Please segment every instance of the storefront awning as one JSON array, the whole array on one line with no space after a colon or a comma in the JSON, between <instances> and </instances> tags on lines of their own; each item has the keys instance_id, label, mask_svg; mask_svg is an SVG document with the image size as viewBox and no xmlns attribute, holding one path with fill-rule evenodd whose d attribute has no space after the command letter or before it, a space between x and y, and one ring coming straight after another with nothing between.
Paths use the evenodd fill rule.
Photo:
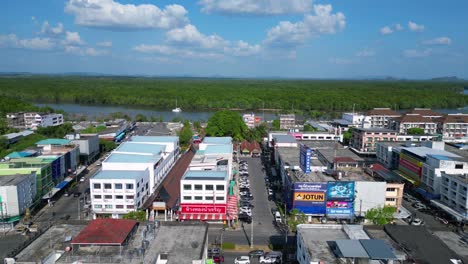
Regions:
<instances>
[{"instance_id":1,"label":"storefront awning","mask_svg":"<svg viewBox=\"0 0 468 264\"><path fill-rule=\"evenodd\" d=\"M430 203L438 207L448 213L454 217L459 221L466 220L464 221L468 220L468 213L464 215L454 210L448 206L444 204L439 201L435 200L431 200Z\"/></svg>"},{"instance_id":2,"label":"storefront awning","mask_svg":"<svg viewBox=\"0 0 468 264\"><path fill-rule=\"evenodd\" d=\"M178 219L181 220L191 220L210 221L220 221L227 220L228 218L228 216L225 214L179 214ZM237 218L237 215L229 215L229 220L230 219L233 220Z\"/></svg>"}]
</instances>

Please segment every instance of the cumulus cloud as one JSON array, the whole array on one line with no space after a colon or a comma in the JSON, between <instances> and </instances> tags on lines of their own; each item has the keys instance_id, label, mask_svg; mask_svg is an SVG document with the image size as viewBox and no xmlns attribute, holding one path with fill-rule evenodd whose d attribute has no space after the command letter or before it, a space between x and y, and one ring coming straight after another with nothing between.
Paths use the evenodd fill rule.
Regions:
<instances>
[{"instance_id":1,"label":"cumulus cloud","mask_svg":"<svg viewBox=\"0 0 468 264\"><path fill-rule=\"evenodd\" d=\"M63 40L63 44L66 45L83 45L85 44L84 41L82 41L80 36L78 32L74 32L66 31L65 39Z\"/></svg>"},{"instance_id":2,"label":"cumulus cloud","mask_svg":"<svg viewBox=\"0 0 468 264\"><path fill-rule=\"evenodd\" d=\"M112 42L110 41L103 41L105 42L101 42L97 43L97 46L104 47L112 47Z\"/></svg>"},{"instance_id":3,"label":"cumulus cloud","mask_svg":"<svg viewBox=\"0 0 468 264\"><path fill-rule=\"evenodd\" d=\"M198 2L202 7L201 11L205 13L241 14L262 15L274 15L295 14L306 13L312 10L312 0L289 0L286 2L283 0L202 0Z\"/></svg>"},{"instance_id":4,"label":"cumulus cloud","mask_svg":"<svg viewBox=\"0 0 468 264\"><path fill-rule=\"evenodd\" d=\"M222 48L229 43L221 37L217 35L205 35L198 31L198 30L194 25L188 24L182 28L172 29L166 33L166 38L168 42L185 45L194 46L207 49Z\"/></svg>"},{"instance_id":5,"label":"cumulus cloud","mask_svg":"<svg viewBox=\"0 0 468 264\"><path fill-rule=\"evenodd\" d=\"M400 24L399 23L394 25L396 26L394 27L396 31L400 31L404 30L404 27Z\"/></svg>"},{"instance_id":6,"label":"cumulus cloud","mask_svg":"<svg viewBox=\"0 0 468 264\"><path fill-rule=\"evenodd\" d=\"M452 41L449 37L441 37L433 39L424 41L423 44L428 45L449 45L453 42Z\"/></svg>"},{"instance_id":7,"label":"cumulus cloud","mask_svg":"<svg viewBox=\"0 0 468 264\"><path fill-rule=\"evenodd\" d=\"M8 35L0 35L0 47L14 48L18 48L34 50L51 50L55 45L53 41L49 38L39 38L39 37L27 39L20 39L14 34L10 34Z\"/></svg>"},{"instance_id":8,"label":"cumulus cloud","mask_svg":"<svg viewBox=\"0 0 468 264\"><path fill-rule=\"evenodd\" d=\"M393 31L389 26L385 26L380 29L380 33L383 35L388 35L393 33Z\"/></svg>"},{"instance_id":9,"label":"cumulus cloud","mask_svg":"<svg viewBox=\"0 0 468 264\"><path fill-rule=\"evenodd\" d=\"M418 50L412 49L408 49L403 51L403 56L407 58L422 58L430 56L432 53L432 49Z\"/></svg>"},{"instance_id":10,"label":"cumulus cloud","mask_svg":"<svg viewBox=\"0 0 468 264\"><path fill-rule=\"evenodd\" d=\"M408 23L408 27L411 31L415 32L419 32L424 31L425 27L424 25L420 25L414 22L410 21Z\"/></svg>"},{"instance_id":11,"label":"cumulus cloud","mask_svg":"<svg viewBox=\"0 0 468 264\"><path fill-rule=\"evenodd\" d=\"M143 4L139 5L127 4L122 4L113 0L68 0L65 7L66 12L75 16L75 23L82 26L93 27L109 28L126 30L133 29L151 29L156 28L165 29L169 29L182 26L188 23L188 18L186 17L187 11L182 5L166 5L163 9L151 4Z\"/></svg>"},{"instance_id":12,"label":"cumulus cloud","mask_svg":"<svg viewBox=\"0 0 468 264\"><path fill-rule=\"evenodd\" d=\"M261 49L260 45L251 45L248 43L244 41L240 40L235 44L229 47L225 47L225 52L234 56L241 56L239 57L245 56L249 56L257 54L261 51Z\"/></svg>"},{"instance_id":13,"label":"cumulus cloud","mask_svg":"<svg viewBox=\"0 0 468 264\"><path fill-rule=\"evenodd\" d=\"M332 14L332 5L314 5L314 15L309 14L305 15L303 20L295 23L288 21L282 21L276 26L272 28L268 31L265 43L274 46L294 46L302 44L308 40L311 36L318 36L322 34L333 34L340 30L344 29L346 22L344 14L340 12Z\"/></svg>"},{"instance_id":14,"label":"cumulus cloud","mask_svg":"<svg viewBox=\"0 0 468 264\"><path fill-rule=\"evenodd\" d=\"M82 56L96 56L107 55L109 52L106 50L98 50L94 48L90 47L86 48L85 47L69 46L65 46L64 49L65 52L70 54Z\"/></svg>"},{"instance_id":15,"label":"cumulus cloud","mask_svg":"<svg viewBox=\"0 0 468 264\"><path fill-rule=\"evenodd\" d=\"M371 57L375 56L376 52L372 50L366 48L366 49L359 51L354 55L357 57Z\"/></svg>"},{"instance_id":16,"label":"cumulus cloud","mask_svg":"<svg viewBox=\"0 0 468 264\"><path fill-rule=\"evenodd\" d=\"M64 32L64 27L62 23L58 23L56 27L51 26L48 21L44 21L42 25L42 27L40 33L45 35L58 36L63 34Z\"/></svg>"}]
</instances>

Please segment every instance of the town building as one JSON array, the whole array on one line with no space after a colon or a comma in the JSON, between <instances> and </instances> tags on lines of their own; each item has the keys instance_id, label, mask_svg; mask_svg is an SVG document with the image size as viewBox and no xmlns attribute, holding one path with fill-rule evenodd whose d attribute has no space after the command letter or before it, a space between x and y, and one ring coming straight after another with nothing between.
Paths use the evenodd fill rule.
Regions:
<instances>
[{"instance_id":1,"label":"town building","mask_svg":"<svg viewBox=\"0 0 468 264\"><path fill-rule=\"evenodd\" d=\"M32 134L34 134L34 132L29 130L26 130L15 133L11 133L3 135L1 136L4 137L8 140L8 144L13 144L17 142L22 138L28 136Z\"/></svg>"},{"instance_id":2,"label":"town building","mask_svg":"<svg viewBox=\"0 0 468 264\"><path fill-rule=\"evenodd\" d=\"M261 147L259 143L255 141L251 141L251 142L245 140L243 141L238 146L241 155L245 156L258 157L261 155Z\"/></svg>"},{"instance_id":3,"label":"town building","mask_svg":"<svg viewBox=\"0 0 468 264\"><path fill-rule=\"evenodd\" d=\"M13 223L19 221L21 215L23 215L28 208L32 205L36 196L36 176L34 172L29 174L24 174L6 175L0 176L0 222L3 227L7 224L13 225Z\"/></svg>"},{"instance_id":4,"label":"town building","mask_svg":"<svg viewBox=\"0 0 468 264\"><path fill-rule=\"evenodd\" d=\"M364 160L347 148L337 147L339 148L320 149L316 151L318 160L325 166L327 170L334 170L334 171L343 169L348 168L356 168L363 167L364 163Z\"/></svg>"},{"instance_id":5,"label":"town building","mask_svg":"<svg viewBox=\"0 0 468 264\"><path fill-rule=\"evenodd\" d=\"M49 113L48 113L26 112L25 114L24 112L24 120L25 126L26 128L35 130L39 127L45 127L62 125L64 122L63 114Z\"/></svg>"},{"instance_id":6,"label":"town building","mask_svg":"<svg viewBox=\"0 0 468 264\"><path fill-rule=\"evenodd\" d=\"M444 116L443 115L443 114L436 112L429 108L414 108L414 109L408 112L407 114L410 114L419 115L426 118L434 119L438 119Z\"/></svg>"},{"instance_id":7,"label":"town building","mask_svg":"<svg viewBox=\"0 0 468 264\"><path fill-rule=\"evenodd\" d=\"M370 127L373 128L386 128L388 127L389 119L394 118L401 116L401 114L388 108L374 108L374 109L367 112L366 114L370 119Z\"/></svg>"},{"instance_id":8,"label":"town building","mask_svg":"<svg viewBox=\"0 0 468 264\"><path fill-rule=\"evenodd\" d=\"M444 172L441 173L441 181L440 202L436 200L431 200L431 203L437 206L450 213L455 218L459 221L468 221L468 203L467 199L468 195L468 175L465 168L465 172L462 174L448 174ZM463 165L466 166L466 163Z\"/></svg>"},{"instance_id":9,"label":"town building","mask_svg":"<svg viewBox=\"0 0 468 264\"><path fill-rule=\"evenodd\" d=\"M67 135L67 139L71 140L72 144L78 145L80 153L80 163L87 165L93 162L98 159L100 151L99 146L99 138L97 134L84 135L77 134L73 135Z\"/></svg>"},{"instance_id":10,"label":"town building","mask_svg":"<svg viewBox=\"0 0 468 264\"><path fill-rule=\"evenodd\" d=\"M397 132L396 131L384 128L354 128L352 132L352 136L350 144L351 148L360 154L376 154L376 144L381 141L396 141Z\"/></svg>"},{"instance_id":11,"label":"town building","mask_svg":"<svg viewBox=\"0 0 468 264\"><path fill-rule=\"evenodd\" d=\"M440 119L439 128L439 133L441 133L445 142L447 140L453 141L451 140L466 140L468 137L468 114L448 114Z\"/></svg>"},{"instance_id":12,"label":"town building","mask_svg":"<svg viewBox=\"0 0 468 264\"><path fill-rule=\"evenodd\" d=\"M296 118L295 114L282 114L279 116L280 128L281 129L287 130L291 129L294 129L296 124Z\"/></svg>"},{"instance_id":13,"label":"town building","mask_svg":"<svg viewBox=\"0 0 468 264\"><path fill-rule=\"evenodd\" d=\"M7 113L6 115L7 123L8 127L17 128L22 129L20 128L25 128L25 121L24 112L17 112L15 113Z\"/></svg>"},{"instance_id":14,"label":"town building","mask_svg":"<svg viewBox=\"0 0 468 264\"><path fill-rule=\"evenodd\" d=\"M437 122L435 118L428 117L417 114L412 114L408 113L398 117L389 119L388 124L388 128L397 131L401 134L412 134L408 132L410 129L417 128L422 130L426 134L432 135L437 133Z\"/></svg>"},{"instance_id":15,"label":"town building","mask_svg":"<svg viewBox=\"0 0 468 264\"><path fill-rule=\"evenodd\" d=\"M252 114L243 114L243 118L242 116L244 122L247 126L247 127L251 129L257 126L261 123L261 117L257 116L256 117L254 113L250 113Z\"/></svg>"}]
</instances>

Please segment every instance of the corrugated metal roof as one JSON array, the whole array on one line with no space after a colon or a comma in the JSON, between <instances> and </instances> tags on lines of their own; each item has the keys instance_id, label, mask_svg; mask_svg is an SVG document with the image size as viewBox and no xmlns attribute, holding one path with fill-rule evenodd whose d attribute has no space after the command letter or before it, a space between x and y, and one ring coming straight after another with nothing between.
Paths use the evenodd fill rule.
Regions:
<instances>
[{"instance_id":1,"label":"corrugated metal roof","mask_svg":"<svg viewBox=\"0 0 468 264\"><path fill-rule=\"evenodd\" d=\"M101 170L96 173L92 178L93 179L138 179L141 177L145 176L145 174L149 174L147 170L143 171L133 171L115 170L111 170L103 171Z\"/></svg>"},{"instance_id":2,"label":"corrugated metal roof","mask_svg":"<svg viewBox=\"0 0 468 264\"><path fill-rule=\"evenodd\" d=\"M204 153L205 155L216 154L228 154L232 153L232 145L228 144L230 145L208 145L205 150Z\"/></svg>"},{"instance_id":3,"label":"corrugated metal roof","mask_svg":"<svg viewBox=\"0 0 468 264\"><path fill-rule=\"evenodd\" d=\"M184 180L201 179L226 179L227 175L227 171L194 171L188 170L184 175L182 179Z\"/></svg>"},{"instance_id":4,"label":"corrugated metal roof","mask_svg":"<svg viewBox=\"0 0 468 264\"><path fill-rule=\"evenodd\" d=\"M115 219L95 219L88 224L72 241L71 244L92 245L90 244L105 245L120 245L126 240L133 228L139 223L135 220Z\"/></svg>"},{"instance_id":5,"label":"corrugated metal roof","mask_svg":"<svg viewBox=\"0 0 468 264\"><path fill-rule=\"evenodd\" d=\"M149 144L142 143L124 142L114 151L117 152L122 152L141 153L158 154L165 151L166 147L165 145L161 145Z\"/></svg>"},{"instance_id":6,"label":"corrugated metal roof","mask_svg":"<svg viewBox=\"0 0 468 264\"><path fill-rule=\"evenodd\" d=\"M162 158L158 155L150 155L132 154L116 153L112 153L105 161L105 162L116 163L149 163L154 162L159 159Z\"/></svg>"},{"instance_id":7,"label":"corrugated metal roof","mask_svg":"<svg viewBox=\"0 0 468 264\"><path fill-rule=\"evenodd\" d=\"M230 137L205 137L202 143L209 144L231 144L232 142L232 138Z\"/></svg>"},{"instance_id":8,"label":"corrugated metal roof","mask_svg":"<svg viewBox=\"0 0 468 264\"><path fill-rule=\"evenodd\" d=\"M275 142L280 143L297 143L296 139L293 136L289 135L274 135L273 137L275 141Z\"/></svg>"},{"instance_id":9,"label":"corrugated metal roof","mask_svg":"<svg viewBox=\"0 0 468 264\"><path fill-rule=\"evenodd\" d=\"M397 259L397 258L392 250L393 249L382 240L374 239L362 239L360 240L359 240L361 244L371 259L376 260L380 260Z\"/></svg>"},{"instance_id":10,"label":"corrugated metal roof","mask_svg":"<svg viewBox=\"0 0 468 264\"><path fill-rule=\"evenodd\" d=\"M62 139L50 138L52 139L47 139L36 142L36 145L66 145L70 144L71 141L66 139Z\"/></svg>"},{"instance_id":11,"label":"corrugated metal roof","mask_svg":"<svg viewBox=\"0 0 468 264\"><path fill-rule=\"evenodd\" d=\"M164 143L170 142L174 143L178 141L179 140L178 137L174 136L135 136L131 137L131 139L132 142L144 142L159 143L157 142Z\"/></svg>"},{"instance_id":12,"label":"corrugated metal roof","mask_svg":"<svg viewBox=\"0 0 468 264\"><path fill-rule=\"evenodd\" d=\"M338 248L342 255L342 257L349 258L369 258L369 256L361 244L359 240L337 240L333 242L335 242Z\"/></svg>"}]
</instances>

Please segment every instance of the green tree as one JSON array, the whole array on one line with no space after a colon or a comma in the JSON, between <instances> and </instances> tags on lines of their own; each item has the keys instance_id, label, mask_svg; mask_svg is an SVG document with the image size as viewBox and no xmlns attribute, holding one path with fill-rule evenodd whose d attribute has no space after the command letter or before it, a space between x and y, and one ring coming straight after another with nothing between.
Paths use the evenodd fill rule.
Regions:
<instances>
[{"instance_id":1,"label":"green tree","mask_svg":"<svg viewBox=\"0 0 468 264\"><path fill-rule=\"evenodd\" d=\"M122 216L124 217L121 218L126 219L141 221L146 221L146 212L141 210L137 210L139 211L132 211Z\"/></svg>"},{"instance_id":2,"label":"green tree","mask_svg":"<svg viewBox=\"0 0 468 264\"><path fill-rule=\"evenodd\" d=\"M296 232L297 228L297 225L301 224L305 224L307 221L307 216L302 212L295 208L296 209L291 210L287 216L287 220L286 222L288 226L288 229L293 232Z\"/></svg>"},{"instance_id":3,"label":"green tree","mask_svg":"<svg viewBox=\"0 0 468 264\"><path fill-rule=\"evenodd\" d=\"M40 127L39 126L35 133L51 138L62 138L66 135L74 132L73 125L70 123L65 123L63 124L58 126Z\"/></svg>"},{"instance_id":4,"label":"green tree","mask_svg":"<svg viewBox=\"0 0 468 264\"><path fill-rule=\"evenodd\" d=\"M391 206L383 206L385 207L381 207L373 208L368 210L365 215L365 219L366 219L377 225L381 225L382 226L384 225L392 222L394 218L393 216L396 211L396 208Z\"/></svg>"},{"instance_id":5,"label":"green tree","mask_svg":"<svg viewBox=\"0 0 468 264\"><path fill-rule=\"evenodd\" d=\"M181 130L177 133L179 137L180 145L184 147L187 147L191 142L192 136L193 138L193 133L191 127L191 126L188 120L185 120L183 124L183 126Z\"/></svg>"},{"instance_id":6,"label":"green tree","mask_svg":"<svg viewBox=\"0 0 468 264\"><path fill-rule=\"evenodd\" d=\"M304 131L307 132L313 132L317 131L317 128L314 127L309 124L305 124L304 127Z\"/></svg>"},{"instance_id":7,"label":"green tree","mask_svg":"<svg viewBox=\"0 0 468 264\"><path fill-rule=\"evenodd\" d=\"M9 143L8 139L4 136L0 136L0 149L7 149L9 144Z\"/></svg>"},{"instance_id":8,"label":"green tree","mask_svg":"<svg viewBox=\"0 0 468 264\"><path fill-rule=\"evenodd\" d=\"M424 135L424 129L420 128L418 128L414 127L416 128L411 128L407 130L407 134L410 135Z\"/></svg>"},{"instance_id":9,"label":"green tree","mask_svg":"<svg viewBox=\"0 0 468 264\"><path fill-rule=\"evenodd\" d=\"M350 128L346 131L343 134L343 142L345 145L349 145L350 141L352 137L352 133L353 129L352 127Z\"/></svg>"},{"instance_id":10,"label":"green tree","mask_svg":"<svg viewBox=\"0 0 468 264\"><path fill-rule=\"evenodd\" d=\"M148 122L147 117L145 115L141 114L138 114L136 115L134 120L137 122Z\"/></svg>"},{"instance_id":11,"label":"green tree","mask_svg":"<svg viewBox=\"0 0 468 264\"><path fill-rule=\"evenodd\" d=\"M111 151L117 147L115 146L117 146L115 142L101 139L99 141L100 151L103 152L107 152Z\"/></svg>"},{"instance_id":12,"label":"green tree","mask_svg":"<svg viewBox=\"0 0 468 264\"><path fill-rule=\"evenodd\" d=\"M198 119L197 121L195 121L193 125L195 129L199 132L200 132L202 128L201 123Z\"/></svg>"},{"instance_id":13,"label":"green tree","mask_svg":"<svg viewBox=\"0 0 468 264\"><path fill-rule=\"evenodd\" d=\"M278 119L276 119L272 121L272 129L275 130L280 130L280 120Z\"/></svg>"},{"instance_id":14,"label":"green tree","mask_svg":"<svg viewBox=\"0 0 468 264\"><path fill-rule=\"evenodd\" d=\"M246 125L242 119L242 117L236 112L228 110L224 110L217 112L209 118L208 123L206 128L206 132L208 136L220 136L218 137L226 136L231 136L234 140L239 141L243 140L245 134L248 130Z\"/></svg>"}]
</instances>

